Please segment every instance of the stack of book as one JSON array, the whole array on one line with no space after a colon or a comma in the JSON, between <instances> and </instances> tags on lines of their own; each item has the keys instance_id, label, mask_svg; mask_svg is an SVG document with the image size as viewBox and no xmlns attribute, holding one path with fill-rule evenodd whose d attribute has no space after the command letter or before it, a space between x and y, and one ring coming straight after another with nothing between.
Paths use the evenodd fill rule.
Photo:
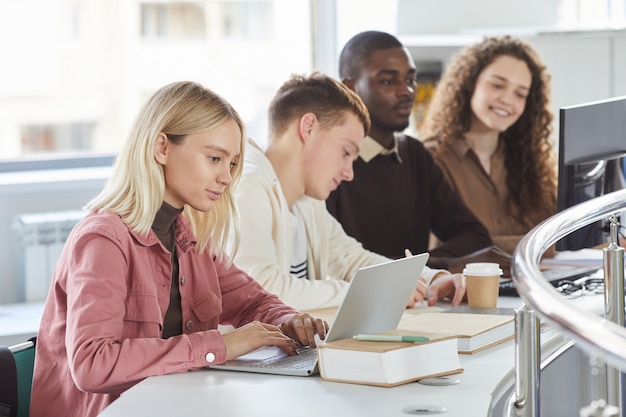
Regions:
<instances>
[{"instance_id":1,"label":"stack of book","mask_svg":"<svg viewBox=\"0 0 626 417\"><path fill-rule=\"evenodd\" d=\"M320 375L324 380L390 387L418 380L463 372L459 359L459 354L471 354L484 350L513 338L514 334L514 316L511 310L505 314L473 311L451 309L452 314L439 311L416 314L404 314L397 328L377 335L380 336L420 336L428 340L419 342L379 341L365 341L352 338L321 344L318 351Z\"/></svg>"}]
</instances>

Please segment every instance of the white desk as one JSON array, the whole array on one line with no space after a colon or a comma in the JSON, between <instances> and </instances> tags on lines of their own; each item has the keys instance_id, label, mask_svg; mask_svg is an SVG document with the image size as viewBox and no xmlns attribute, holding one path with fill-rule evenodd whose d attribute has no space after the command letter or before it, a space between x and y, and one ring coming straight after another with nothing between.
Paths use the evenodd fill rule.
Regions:
<instances>
[{"instance_id":1,"label":"white desk","mask_svg":"<svg viewBox=\"0 0 626 417\"><path fill-rule=\"evenodd\" d=\"M465 371L458 375L461 383L450 386L433 386L411 383L391 388L373 387L353 384L325 382L319 376L305 377L291 377L211 370L205 370L148 378L127 391L102 413L100 417L143 416L233 416L242 417L255 416L289 417L338 416L366 416L405 417L412 415L403 409L423 405L442 405L448 410L442 415L449 417L490 416L493 406L514 386L514 342L510 341L474 355L461 355L461 363ZM546 357L566 342L554 329L542 333L542 355ZM520 307L520 300L516 298L500 298L498 307Z\"/></svg>"}]
</instances>

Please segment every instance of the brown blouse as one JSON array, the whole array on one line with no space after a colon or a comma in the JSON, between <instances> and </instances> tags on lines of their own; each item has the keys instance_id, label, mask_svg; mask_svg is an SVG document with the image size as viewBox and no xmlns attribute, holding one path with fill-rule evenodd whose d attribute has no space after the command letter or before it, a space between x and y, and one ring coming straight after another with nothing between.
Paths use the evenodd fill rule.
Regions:
<instances>
[{"instance_id":1,"label":"brown blouse","mask_svg":"<svg viewBox=\"0 0 626 417\"><path fill-rule=\"evenodd\" d=\"M458 191L465 203L470 209L488 229L495 245L508 252L512 253L524 234L528 232L534 226L524 219L511 213L505 204L508 194L506 183L507 169L504 162L504 147L501 138L498 147L491 158L491 171L489 175L482 166L477 156L469 147L465 139L460 139L434 153L436 162L440 165L446 178L454 189ZM436 140L430 140L424 143L428 149L432 151L439 148Z\"/></svg>"}]
</instances>

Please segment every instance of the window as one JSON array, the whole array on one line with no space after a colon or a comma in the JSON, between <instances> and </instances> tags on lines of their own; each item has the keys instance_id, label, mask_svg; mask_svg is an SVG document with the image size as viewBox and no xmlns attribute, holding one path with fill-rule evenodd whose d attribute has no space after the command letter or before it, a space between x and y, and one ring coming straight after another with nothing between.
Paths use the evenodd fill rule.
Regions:
<instances>
[{"instance_id":1,"label":"window","mask_svg":"<svg viewBox=\"0 0 626 417\"><path fill-rule=\"evenodd\" d=\"M50 152L88 151L92 149L93 133L94 123L73 123L65 125L53 125L23 126L21 136L21 145L24 152L31 154L45 152Z\"/></svg>"},{"instance_id":2,"label":"window","mask_svg":"<svg viewBox=\"0 0 626 417\"><path fill-rule=\"evenodd\" d=\"M206 26L204 5L201 3L146 3L141 5L141 34L143 38L187 39L187 40L204 38L206 34Z\"/></svg>"},{"instance_id":3,"label":"window","mask_svg":"<svg viewBox=\"0 0 626 417\"><path fill-rule=\"evenodd\" d=\"M220 14L222 17L222 32L225 38L238 39L260 39L267 40L271 38L272 16L272 3L268 1L249 2L243 1L227 1L220 3Z\"/></svg>"},{"instance_id":4,"label":"window","mask_svg":"<svg viewBox=\"0 0 626 417\"><path fill-rule=\"evenodd\" d=\"M310 0L128 0L113 2L106 0L29 0L28 2L0 1L0 38L11 41L2 42L3 75L0 80L0 160L23 159L36 154L37 158L72 152L103 154L113 154L119 150L140 107L151 94L159 88L174 81L193 80L210 87L233 104L243 118L250 136L264 144L266 131L266 109L277 88L293 73L308 73L312 69Z\"/></svg>"}]
</instances>

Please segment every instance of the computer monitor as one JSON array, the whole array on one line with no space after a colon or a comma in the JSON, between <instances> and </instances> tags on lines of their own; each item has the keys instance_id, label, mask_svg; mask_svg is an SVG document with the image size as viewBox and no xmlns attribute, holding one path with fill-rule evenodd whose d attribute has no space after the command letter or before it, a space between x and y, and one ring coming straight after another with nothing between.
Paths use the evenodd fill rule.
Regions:
<instances>
[{"instance_id":1,"label":"computer monitor","mask_svg":"<svg viewBox=\"0 0 626 417\"><path fill-rule=\"evenodd\" d=\"M626 187L625 167L626 163L626 96L618 97L561 108L559 116L559 148L557 211L561 211L569 207L588 200ZM608 242L609 237L607 221L599 221L577 230L557 242L556 249L560 251L587 248Z\"/></svg>"}]
</instances>

